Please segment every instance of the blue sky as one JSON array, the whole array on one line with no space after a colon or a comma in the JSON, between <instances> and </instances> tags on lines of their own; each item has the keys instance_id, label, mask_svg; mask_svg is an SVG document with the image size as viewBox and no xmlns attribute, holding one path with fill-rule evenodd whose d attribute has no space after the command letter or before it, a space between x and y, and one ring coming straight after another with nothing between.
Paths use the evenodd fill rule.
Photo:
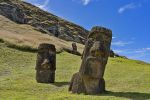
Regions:
<instances>
[{"instance_id":1,"label":"blue sky","mask_svg":"<svg viewBox=\"0 0 150 100\"><path fill-rule=\"evenodd\" d=\"M141 60L148 62L150 62L150 5L150 0L25 0L47 11L65 19L80 25L89 30L94 26L103 26L109 28L113 31L113 35L112 48L113 50L121 55L127 56L129 58Z\"/></svg>"}]
</instances>

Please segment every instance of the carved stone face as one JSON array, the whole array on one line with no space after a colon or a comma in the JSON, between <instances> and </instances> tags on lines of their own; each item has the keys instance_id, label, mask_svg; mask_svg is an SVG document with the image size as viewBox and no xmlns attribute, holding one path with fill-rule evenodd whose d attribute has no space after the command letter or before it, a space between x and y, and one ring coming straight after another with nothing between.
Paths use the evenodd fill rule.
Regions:
<instances>
[{"instance_id":1,"label":"carved stone face","mask_svg":"<svg viewBox=\"0 0 150 100\"><path fill-rule=\"evenodd\" d=\"M112 37L112 33L111 30L101 27L94 27L90 33L85 44L84 53L83 51L82 59L82 63L79 72L73 75L69 89L71 91L74 93L80 93L93 94L97 94L105 91L105 81L103 77L109 54L110 50L110 46Z\"/></svg>"},{"instance_id":2,"label":"carved stone face","mask_svg":"<svg viewBox=\"0 0 150 100\"><path fill-rule=\"evenodd\" d=\"M56 55L56 51L55 46L48 44L41 44L38 49L37 62L36 67L37 71L38 69L45 70L55 70L56 69L55 65L56 67L56 59L55 61Z\"/></svg>"},{"instance_id":3,"label":"carved stone face","mask_svg":"<svg viewBox=\"0 0 150 100\"><path fill-rule=\"evenodd\" d=\"M106 33L110 31L103 29L105 30L101 29L95 29L93 30L92 30L88 37L88 39L86 43L83 55L82 64L80 69L80 73L85 76L89 76L95 78L102 78L104 74L105 66L107 62L109 54L111 39L111 34L110 36Z\"/></svg>"},{"instance_id":4,"label":"carved stone face","mask_svg":"<svg viewBox=\"0 0 150 100\"><path fill-rule=\"evenodd\" d=\"M104 57L105 53L105 49L103 45L103 42L97 41L96 40L93 44L93 45L90 49L89 56L90 56L98 58Z\"/></svg>"},{"instance_id":5,"label":"carved stone face","mask_svg":"<svg viewBox=\"0 0 150 100\"><path fill-rule=\"evenodd\" d=\"M102 42L98 41L96 41L93 43L92 44L90 48L89 52L86 58L85 57L85 62L84 66L86 67L85 70L84 75L86 75L96 78L102 78L103 74L103 59L105 55L105 48L103 46Z\"/></svg>"},{"instance_id":6,"label":"carved stone face","mask_svg":"<svg viewBox=\"0 0 150 100\"><path fill-rule=\"evenodd\" d=\"M55 81L55 77L56 63L56 50L54 45L50 44L42 43L44 44L40 44L38 48L37 60L36 65L36 78L37 82L44 83L53 83Z\"/></svg>"}]
</instances>

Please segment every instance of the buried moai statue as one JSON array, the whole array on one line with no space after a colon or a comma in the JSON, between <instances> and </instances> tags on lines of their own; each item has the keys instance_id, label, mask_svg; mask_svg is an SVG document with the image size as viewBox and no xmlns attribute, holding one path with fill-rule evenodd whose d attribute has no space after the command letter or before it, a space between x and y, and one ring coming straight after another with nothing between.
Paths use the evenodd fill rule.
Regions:
<instances>
[{"instance_id":1,"label":"buried moai statue","mask_svg":"<svg viewBox=\"0 0 150 100\"><path fill-rule=\"evenodd\" d=\"M75 42L73 43L72 44L72 48L74 52L77 52L77 46Z\"/></svg>"},{"instance_id":2,"label":"buried moai statue","mask_svg":"<svg viewBox=\"0 0 150 100\"><path fill-rule=\"evenodd\" d=\"M93 27L91 31L88 36L85 46L85 47L82 58L82 63L79 72L75 73L72 78L71 81L69 89L69 91L72 91L72 93L79 93L92 94L96 94L100 93L105 92L105 81L103 77L104 75L105 67L107 63L109 55L111 42L112 38L112 34L111 30L101 27L96 26L98 27Z\"/></svg>"},{"instance_id":3,"label":"buried moai statue","mask_svg":"<svg viewBox=\"0 0 150 100\"><path fill-rule=\"evenodd\" d=\"M81 56L81 54L78 50L77 52L77 46L75 42L73 43L72 44L72 49L65 48L63 49L69 53L76 55Z\"/></svg>"},{"instance_id":4,"label":"buried moai statue","mask_svg":"<svg viewBox=\"0 0 150 100\"><path fill-rule=\"evenodd\" d=\"M43 43L44 44L40 44L38 48L37 60L36 63L36 79L38 83L54 83L55 79L56 62L56 51L55 46L51 44Z\"/></svg>"}]
</instances>

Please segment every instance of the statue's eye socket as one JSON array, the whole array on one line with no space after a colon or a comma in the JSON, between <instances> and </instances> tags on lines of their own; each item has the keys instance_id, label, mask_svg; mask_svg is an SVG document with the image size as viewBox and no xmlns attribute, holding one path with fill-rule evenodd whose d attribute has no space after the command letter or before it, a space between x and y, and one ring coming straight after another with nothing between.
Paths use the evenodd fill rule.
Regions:
<instances>
[{"instance_id":1,"label":"statue's eye socket","mask_svg":"<svg viewBox=\"0 0 150 100\"><path fill-rule=\"evenodd\" d=\"M92 49L91 53L94 54L94 51Z\"/></svg>"}]
</instances>

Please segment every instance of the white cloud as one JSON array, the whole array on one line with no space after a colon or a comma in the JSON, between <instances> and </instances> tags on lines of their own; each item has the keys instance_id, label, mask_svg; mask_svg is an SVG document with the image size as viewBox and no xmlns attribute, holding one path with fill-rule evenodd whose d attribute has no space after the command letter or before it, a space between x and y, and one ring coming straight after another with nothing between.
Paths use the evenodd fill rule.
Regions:
<instances>
[{"instance_id":1,"label":"white cloud","mask_svg":"<svg viewBox=\"0 0 150 100\"><path fill-rule=\"evenodd\" d=\"M150 60L148 60L149 55L150 57L150 48L140 48L142 49L133 50L132 49L131 54L128 55L129 58L134 59L142 60L150 62ZM146 58L147 60L145 60Z\"/></svg>"},{"instance_id":2,"label":"white cloud","mask_svg":"<svg viewBox=\"0 0 150 100\"><path fill-rule=\"evenodd\" d=\"M114 52L120 55L125 56L131 59L143 60L144 61L150 62L150 60L148 60L148 58L150 55L150 47L146 48L142 48L136 49L113 49Z\"/></svg>"},{"instance_id":3,"label":"white cloud","mask_svg":"<svg viewBox=\"0 0 150 100\"><path fill-rule=\"evenodd\" d=\"M123 50L114 50L116 49L112 50L116 53L123 53L125 51Z\"/></svg>"},{"instance_id":4,"label":"white cloud","mask_svg":"<svg viewBox=\"0 0 150 100\"><path fill-rule=\"evenodd\" d=\"M146 50L150 50L150 46L149 48L145 48Z\"/></svg>"},{"instance_id":5,"label":"white cloud","mask_svg":"<svg viewBox=\"0 0 150 100\"><path fill-rule=\"evenodd\" d=\"M47 5L48 5L50 0L45 0L45 1L42 5L38 4L34 4L37 6L42 9L46 10Z\"/></svg>"},{"instance_id":6,"label":"white cloud","mask_svg":"<svg viewBox=\"0 0 150 100\"><path fill-rule=\"evenodd\" d=\"M112 37L112 39L115 39L117 37Z\"/></svg>"},{"instance_id":7,"label":"white cloud","mask_svg":"<svg viewBox=\"0 0 150 100\"><path fill-rule=\"evenodd\" d=\"M112 45L115 46L124 46L130 44L134 43L132 42L134 41L127 42L119 41L115 41L117 42L112 42Z\"/></svg>"},{"instance_id":8,"label":"white cloud","mask_svg":"<svg viewBox=\"0 0 150 100\"><path fill-rule=\"evenodd\" d=\"M135 54L134 49L113 49L114 52L122 55L127 55L134 54L134 52Z\"/></svg>"},{"instance_id":9,"label":"white cloud","mask_svg":"<svg viewBox=\"0 0 150 100\"><path fill-rule=\"evenodd\" d=\"M137 8L143 6L139 3L140 4L133 3L129 3L131 4L127 4L119 8L118 13L120 13L120 14L127 10L129 10Z\"/></svg>"},{"instance_id":10,"label":"white cloud","mask_svg":"<svg viewBox=\"0 0 150 100\"><path fill-rule=\"evenodd\" d=\"M135 59L139 60L147 55L148 54L143 53L137 54L138 53L127 56L131 59Z\"/></svg>"},{"instance_id":11,"label":"white cloud","mask_svg":"<svg viewBox=\"0 0 150 100\"><path fill-rule=\"evenodd\" d=\"M87 5L93 1L100 1L98 0L71 0L73 1L82 3L85 7Z\"/></svg>"},{"instance_id":12,"label":"white cloud","mask_svg":"<svg viewBox=\"0 0 150 100\"><path fill-rule=\"evenodd\" d=\"M150 48L144 48L140 49L134 51L137 53L142 53L150 51Z\"/></svg>"},{"instance_id":13,"label":"white cloud","mask_svg":"<svg viewBox=\"0 0 150 100\"><path fill-rule=\"evenodd\" d=\"M88 5L91 1L92 0L82 0L83 5Z\"/></svg>"}]
</instances>

